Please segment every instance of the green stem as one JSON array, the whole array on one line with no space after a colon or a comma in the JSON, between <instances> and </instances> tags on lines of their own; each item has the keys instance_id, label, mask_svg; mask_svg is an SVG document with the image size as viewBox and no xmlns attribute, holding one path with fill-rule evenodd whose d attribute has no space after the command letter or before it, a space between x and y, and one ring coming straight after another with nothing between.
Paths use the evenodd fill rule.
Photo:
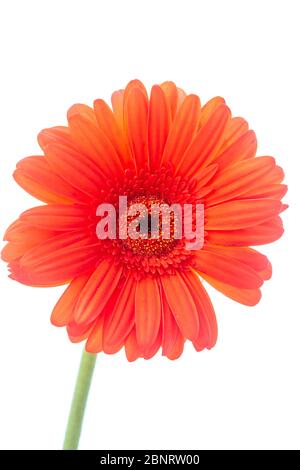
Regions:
<instances>
[{"instance_id":1,"label":"green stem","mask_svg":"<svg viewBox=\"0 0 300 470\"><path fill-rule=\"evenodd\" d=\"M89 391L95 365L97 355L88 353L84 350L82 354L81 360L76 382L67 426L63 448L65 450L75 450L78 448L78 444L81 432L82 424Z\"/></svg>"}]
</instances>

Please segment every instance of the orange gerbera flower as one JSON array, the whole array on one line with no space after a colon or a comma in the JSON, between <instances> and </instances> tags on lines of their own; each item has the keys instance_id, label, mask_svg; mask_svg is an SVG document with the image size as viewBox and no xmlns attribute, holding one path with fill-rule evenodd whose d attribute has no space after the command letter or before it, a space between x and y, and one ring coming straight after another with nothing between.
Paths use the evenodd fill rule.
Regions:
<instances>
[{"instance_id":1,"label":"orange gerbera flower","mask_svg":"<svg viewBox=\"0 0 300 470\"><path fill-rule=\"evenodd\" d=\"M286 207L280 202L287 189L282 183L283 171L270 156L256 157L256 136L241 117L232 118L223 98L215 97L202 107L196 95L187 95L171 82L153 86L150 96L141 82L135 80L112 95L112 109L101 99L96 100L93 108L76 103L68 112L68 126L45 129L37 136L44 155L25 158L18 163L14 178L22 188L46 204L25 211L7 230L5 238L8 242L2 253L3 259L9 263L10 277L24 284L44 287L69 284L53 310L51 320L54 325L66 327L71 341L78 342L86 339L86 351L115 353L124 346L129 361L142 357L149 359L162 347L162 354L172 360L181 356L186 339L191 340L197 351L213 347L217 338L217 325L213 307L202 282L204 280L229 297L245 305L254 305L261 299L260 287L271 275L271 265L267 258L249 246L271 243L284 233L279 213ZM197 250L188 250L183 239L175 239L173 231L167 241L159 234L158 239L99 239L95 231L98 222L97 207L102 203L116 204L119 196L127 196L129 204L142 201L147 207L154 202L173 204L204 204L204 246Z\"/></svg>"}]
</instances>

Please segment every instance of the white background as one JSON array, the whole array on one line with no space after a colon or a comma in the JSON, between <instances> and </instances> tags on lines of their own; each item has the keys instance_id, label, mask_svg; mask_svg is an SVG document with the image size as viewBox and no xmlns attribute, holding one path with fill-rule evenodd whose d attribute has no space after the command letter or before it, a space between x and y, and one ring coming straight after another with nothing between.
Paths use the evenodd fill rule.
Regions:
<instances>
[{"instance_id":1,"label":"white background","mask_svg":"<svg viewBox=\"0 0 300 470\"><path fill-rule=\"evenodd\" d=\"M224 96L235 115L243 115L258 134L260 154L274 155L284 168L290 189L286 199L291 208L284 214L286 232L282 240L261 249L273 261L274 277L264 286L262 303L253 308L243 307L210 289L219 322L219 340L214 350L198 353L187 345L183 357L174 362L158 356L150 361L126 362L123 352L113 356L99 355L81 440L81 449L283 449L299 448L300 390L299 365L300 344L299 273L299 86L299 0L219 1L182 0L144 1L9 0L1 2L0 33L1 205L1 231L24 210L38 203L18 187L11 176L17 160L40 151L35 136L41 128L65 123L66 110L75 102L92 103L93 99L103 97L108 100L111 92L124 86L130 79L139 78L148 86L170 79L185 89L200 95L203 102L215 95ZM1 263L1 303L0 448L5 449L60 449L82 346L70 344L64 330L50 326L50 312L63 288L42 289L26 287L8 279L5 263Z\"/></svg>"}]
</instances>

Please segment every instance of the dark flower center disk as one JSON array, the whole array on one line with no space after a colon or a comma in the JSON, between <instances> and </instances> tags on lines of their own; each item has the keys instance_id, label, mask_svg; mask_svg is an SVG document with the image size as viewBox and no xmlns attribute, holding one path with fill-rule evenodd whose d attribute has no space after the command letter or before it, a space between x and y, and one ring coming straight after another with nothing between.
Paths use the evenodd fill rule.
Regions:
<instances>
[{"instance_id":1,"label":"dark flower center disk","mask_svg":"<svg viewBox=\"0 0 300 470\"><path fill-rule=\"evenodd\" d=\"M155 196L138 196L128 202L127 229L127 237L123 242L125 247L131 250L135 254L147 256L160 255L165 255L171 251L178 241L175 238L175 231L179 223L177 215L172 210L168 210L167 202Z\"/></svg>"}]
</instances>

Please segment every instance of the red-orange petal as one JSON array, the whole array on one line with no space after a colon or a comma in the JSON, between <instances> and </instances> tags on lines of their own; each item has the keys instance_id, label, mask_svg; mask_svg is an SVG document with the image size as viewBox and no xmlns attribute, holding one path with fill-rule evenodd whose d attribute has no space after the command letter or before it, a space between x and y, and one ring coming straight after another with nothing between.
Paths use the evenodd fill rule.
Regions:
<instances>
[{"instance_id":1,"label":"red-orange petal","mask_svg":"<svg viewBox=\"0 0 300 470\"><path fill-rule=\"evenodd\" d=\"M182 89L178 87L177 88L177 110L179 109L185 99L187 95L185 91Z\"/></svg>"},{"instance_id":2,"label":"red-orange petal","mask_svg":"<svg viewBox=\"0 0 300 470\"><path fill-rule=\"evenodd\" d=\"M259 275L261 276L264 281L267 280L269 280L272 276L272 265L269 260L267 264L262 270L259 271Z\"/></svg>"},{"instance_id":3,"label":"red-orange petal","mask_svg":"<svg viewBox=\"0 0 300 470\"><path fill-rule=\"evenodd\" d=\"M143 91L138 87L132 87L129 91L125 90L124 107L124 122L129 144L134 158L136 168L139 169L144 168L148 166L148 144L147 140L148 110L148 100Z\"/></svg>"},{"instance_id":4,"label":"red-orange petal","mask_svg":"<svg viewBox=\"0 0 300 470\"><path fill-rule=\"evenodd\" d=\"M189 146L196 132L198 124L200 112L200 99L195 95L188 95L185 99L177 113L172 124L168 138L165 147L162 160L162 165L170 163L176 168L182 159L185 152Z\"/></svg>"},{"instance_id":5,"label":"red-orange petal","mask_svg":"<svg viewBox=\"0 0 300 470\"><path fill-rule=\"evenodd\" d=\"M155 341L157 337L161 322L161 304L159 287L156 278L147 277L138 281L135 294L135 320L137 341L141 351L143 352L151 347Z\"/></svg>"},{"instance_id":6,"label":"red-orange petal","mask_svg":"<svg viewBox=\"0 0 300 470\"><path fill-rule=\"evenodd\" d=\"M158 351L161 346L162 338L162 328L160 327L159 331L155 340L153 344L148 348L143 351L143 358L147 360L151 359Z\"/></svg>"},{"instance_id":7,"label":"red-orange petal","mask_svg":"<svg viewBox=\"0 0 300 470\"><path fill-rule=\"evenodd\" d=\"M165 81L167 82L163 82L160 86L163 91L166 98L166 99L172 120L174 119L176 112L178 108L178 90L176 86L173 82L169 81Z\"/></svg>"},{"instance_id":8,"label":"red-orange petal","mask_svg":"<svg viewBox=\"0 0 300 470\"><path fill-rule=\"evenodd\" d=\"M79 114L83 116L85 118L89 120L94 124L97 122L93 108L85 104L77 103L73 105L68 109L68 111L67 116L69 120L73 115L77 115Z\"/></svg>"},{"instance_id":9,"label":"red-orange petal","mask_svg":"<svg viewBox=\"0 0 300 470\"><path fill-rule=\"evenodd\" d=\"M255 156L257 148L257 140L254 131L250 130L243 134L235 141L222 152L220 150L214 161L219 164L220 169L222 169L229 165L231 165L236 162L251 158Z\"/></svg>"},{"instance_id":10,"label":"red-orange petal","mask_svg":"<svg viewBox=\"0 0 300 470\"><path fill-rule=\"evenodd\" d=\"M115 265L109 260L102 260L83 288L77 301L74 313L74 319L77 324L92 322L103 310L116 288L122 273L122 267Z\"/></svg>"},{"instance_id":11,"label":"red-orange petal","mask_svg":"<svg viewBox=\"0 0 300 470\"><path fill-rule=\"evenodd\" d=\"M211 163L222 141L221 139L230 115L230 110L225 104L217 107L206 123L202 127L194 139L184 155L182 160L177 170L188 176L199 177L201 176L201 172L203 168Z\"/></svg>"},{"instance_id":12,"label":"red-orange petal","mask_svg":"<svg viewBox=\"0 0 300 470\"><path fill-rule=\"evenodd\" d=\"M95 323L95 322L88 325L77 325L76 323L72 322L71 323L67 325L67 331L70 341L74 343L78 343L86 339L91 333L94 327Z\"/></svg>"},{"instance_id":13,"label":"red-orange petal","mask_svg":"<svg viewBox=\"0 0 300 470\"><path fill-rule=\"evenodd\" d=\"M280 217L275 217L263 223L243 229L233 230L211 230L207 231L206 241L209 243L230 246L250 246L261 245L273 242L280 238L284 231L282 221Z\"/></svg>"},{"instance_id":14,"label":"red-orange petal","mask_svg":"<svg viewBox=\"0 0 300 470\"><path fill-rule=\"evenodd\" d=\"M197 265L196 269L200 274L203 273L217 280L237 287L249 289L257 289L262 285L263 281L262 279L256 271L247 265L235 259L234 264L231 258L220 253L202 250L198 251L196 255Z\"/></svg>"},{"instance_id":15,"label":"red-orange petal","mask_svg":"<svg viewBox=\"0 0 300 470\"><path fill-rule=\"evenodd\" d=\"M124 113L124 94L125 90L118 90L113 93L111 97L111 101L114 115L117 122L121 129L124 129L124 121L123 117Z\"/></svg>"},{"instance_id":16,"label":"red-orange petal","mask_svg":"<svg viewBox=\"0 0 300 470\"><path fill-rule=\"evenodd\" d=\"M243 197L247 197L248 193L250 199L253 194L256 198L260 193L264 194L264 191L268 196L268 190L273 186L280 187L280 184L284 178L284 173L281 167L277 166L273 166L268 173L263 175L256 181L252 183L251 187L248 187L246 192ZM262 158L273 158L271 157L259 157ZM274 199L278 199L275 196Z\"/></svg>"},{"instance_id":17,"label":"red-orange petal","mask_svg":"<svg viewBox=\"0 0 300 470\"><path fill-rule=\"evenodd\" d=\"M4 239L10 242L2 249L1 256L3 260L9 263L18 259L21 257L32 248L37 246L50 239L59 233L55 231L39 229L31 226L24 222L19 219L12 224L11 224L5 233Z\"/></svg>"},{"instance_id":18,"label":"red-orange petal","mask_svg":"<svg viewBox=\"0 0 300 470\"><path fill-rule=\"evenodd\" d=\"M71 185L52 169L45 157L41 156L33 156L25 158L18 162L16 169L13 175L16 182L26 191L34 197L49 204L53 203L68 204L76 202L84 202L89 200L86 195L79 191Z\"/></svg>"},{"instance_id":19,"label":"red-orange petal","mask_svg":"<svg viewBox=\"0 0 300 470\"><path fill-rule=\"evenodd\" d=\"M198 179L197 177L197 188L199 189L206 185L206 184L211 183L212 178L214 177L218 169L218 165L216 164L212 164L204 168L199 177Z\"/></svg>"},{"instance_id":20,"label":"red-orange petal","mask_svg":"<svg viewBox=\"0 0 300 470\"><path fill-rule=\"evenodd\" d=\"M138 88L145 96L148 101L148 96L147 91L144 85L140 80L136 79L133 80L131 80L127 85L124 91L124 100L126 101L128 94L130 93L132 89L134 89Z\"/></svg>"},{"instance_id":21,"label":"red-orange petal","mask_svg":"<svg viewBox=\"0 0 300 470\"><path fill-rule=\"evenodd\" d=\"M126 140L126 138L122 128L119 124L113 112L104 100L100 99L94 100L94 106L95 114L98 124L100 128L105 134L110 141L117 153L124 168L130 168L133 162L131 156Z\"/></svg>"},{"instance_id":22,"label":"red-orange petal","mask_svg":"<svg viewBox=\"0 0 300 470\"><path fill-rule=\"evenodd\" d=\"M85 350L90 353L95 354L101 352L103 349L103 334L104 316L100 316L94 323L94 325L88 336L88 338L85 346Z\"/></svg>"},{"instance_id":23,"label":"red-orange petal","mask_svg":"<svg viewBox=\"0 0 300 470\"><path fill-rule=\"evenodd\" d=\"M184 339L175 320L174 316L170 308L165 295L163 292L162 299L162 321L163 325L162 346L162 355L174 360L178 358L182 353L184 345Z\"/></svg>"},{"instance_id":24,"label":"red-orange petal","mask_svg":"<svg viewBox=\"0 0 300 470\"><path fill-rule=\"evenodd\" d=\"M50 239L40 245L29 250L18 262L10 264L11 274L12 278L24 284L38 286L58 285L63 284L93 268L95 264L99 259L99 244L88 244L90 237L84 233L71 232L67 234L63 233Z\"/></svg>"},{"instance_id":25,"label":"red-orange petal","mask_svg":"<svg viewBox=\"0 0 300 470\"><path fill-rule=\"evenodd\" d=\"M226 296L237 302L247 306L254 306L260 301L261 297L261 293L260 289L246 289L235 287L225 283L219 281L207 275L202 273L201 276L213 287L217 290L222 293Z\"/></svg>"},{"instance_id":26,"label":"red-orange petal","mask_svg":"<svg viewBox=\"0 0 300 470\"><path fill-rule=\"evenodd\" d=\"M132 275L128 275L125 281L118 290L119 291L111 311L106 315L103 334L103 347L105 352L110 353L112 352L113 348L122 346L122 345L132 329L134 325L135 318L134 313L134 307L136 283Z\"/></svg>"},{"instance_id":27,"label":"red-orange petal","mask_svg":"<svg viewBox=\"0 0 300 470\"><path fill-rule=\"evenodd\" d=\"M38 135L37 139L40 146L45 151L46 146L50 144L57 143L64 144L76 149L76 145L72 138L69 128L65 126L55 126L57 127L47 128L42 130Z\"/></svg>"},{"instance_id":28,"label":"red-orange petal","mask_svg":"<svg viewBox=\"0 0 300 470\"><path fill-rule=\"evenodd\" d=\"M136 331L135 327L134 327L129 334L126 340L125 345L125 350L127 359L130 363L136 360L140 357L140 352L136 336Z\"/></svg>"},{"instance_id":29,"label":"red-orange petal","mask_svg":"<svg viewBox=\"0 0 300 470\"><path fill-rule=\"evenodd\" d=\"M216 96L211 99L202 107L199 121L198 126L200 130L207 122L211 116L220 105L225 105L225 101L222 97Z\"/></svg>"},{"instance_id":30,"label":"red-orange petal","mask_svg":"<svg viewBox=\"0 0 300 470\"><path fill-rule=\"evenodd\" d=\"M152 87L149 106L148 133L148 145L150 169L155 169L159 168L169 132L170 124L170 114L166 99L161 87L157 85Z\"/></svg>"},{"instance_id":31,"label":"red-orange petal","mask_svg":"<svg viewBox=\"0 0 300 470\"><path fill-rule=\"evenodd\" d=\"M68 119L70 131L73 139L76 143L79 151L81 151L90 159L94 161L101 171L104 176L108 177L117 176L122 174L122 167L121 162L113 146L103 131L93 122L87 117L80 113L76 114L72 114Z\"/></svg>"},{"instance_id":32,"label":"red-orange petal","mask_svg":"<svg viewBox=\"0 0 300 470\"><path fill-rule=\"evenodd\" d=\"M183 274L186 283L189 288L197 309L199 318L199 331L197 339L193 343L195 348L199 351L205 348L211 349L216 344L218 333L217 321L215 315L214 309L210 299L198 275L193 271L187 271Z\"/></svg>"},{"instance_id":33,"label":"red-orange petal","mask_svg":"<svg viewBox=\"0 0 300 470\"><path fill-rule=\"evenodd\" d=\"M89 208L87 206L76 204L71 205L55 204L50 204L52 205L38 206L24 211L20 216L20 220L33 226L47 230L63 231L70 230L77 230L84 226L84 227L88 227Z\"/></svg>"},{"instance_id":34,"label":"red-orange petal","mask_svg":"<svg viewBox=\"0 0 300 470\"><path fill-rule=\"evenodd\" d=\"M198 313L195 304L188 288L183 278L179 272L178 274L171 276L162 276L161 279L162 286L168 303L180 330L183 336L193 341L197 338L199 330L199 322ZM177 295L174 295L175 291Z\"/></svg>"},{"instance_id":35,"label":"red-orange petal","mask_svg":"<svg viewBox=\"0 0 300 470\"><path fill-rule=\"evenodd\" d=\"M269 264L268 258L264 255L252 248L246 247L233 247L214 245L205 245L205 250L210 252L219 254L230 257L232 260L236 260L241 262L245 264L253 269L259 273L267 268Z\"/></svg>"},{"instance_id":36,"label":"red-orange petal","mask_svg":"<svg viewBox=\"0 0 300 470\"><path fill-rule=\"evenodd\" d=\"M229 166L215 176L214 181L209 185L212 189L211 193L206 198L205 202L207 206L214 205L240 196L246 193L249 188L258 180L265 175L267 175L275 165L275 160L271 157L257 157L240 162Z\"/></svg>"},{"instance_id":37,"label":"red-orange petal","mask_svg":"<svg viewBox=\"0 0 300 470\"><path fill-rule=\"evenodd\" d=\"M46 147L45 152L46 159L50 166L55 171L62 175L65 181L66 181L74 188L84 194L86 199L95 198L99 196L100 189L103 185L104 178L103 174L96 163L87 157L81 154L81 152L62 144L51 144Z\"/></svg>"},{"instance_id":38,"label":"red-orange petal","mask_svg":"<svg viewBox=\"0 0 300 470\"><path fill-rule=\"evenodd\" d=\"M53 325L58 326L64 326L68 324L72 320L73 316L74 307L80 293L89 278L90 273L86 273L73 279L62 295L59 299L54 308L51 315L51 321Z\"/></svg>"},{"instance_id":39,"label":"red-orange petal","mask_svg":"<svg viewBox=\"0 0 300 470\"><path fill-rule=\"evenodd\" d=\"M219 150L220 153L224 152L227 148L231 145L242 135L247 132L248 128L248 124L243 118L239 117L234 117L229 120L226 127L224 134L224 139L222 144Z\"/></svg>"},{"instance_id":40,"label":"red-orange petal","mask_svg":"<svg viewBox=\"0 0 300 470\"><path fill-rule=\"evenodd\" d=\"M247 199L243 200L235 200L210 207L205 210L205 215L206 221L205 226L205 230L228 230L245 228L257 225L279 214L282 209L282 204L280 201L271 199Z\"/></svg>"},{"instance_id":41,"label":"red-orange petal","mask_svg":"<svg viewBox=\"0 0 300 470\"><path fill-rule=\"evenodd\" d=\"M247 192L243 194L242 198L265 198L276 199L281 200L286 194L288 189L287 185L283 184L267 184L263 187L259 187L259 188L255 186L249 190L249 187L247 191Z\"/></svg>"}]
</instances>

